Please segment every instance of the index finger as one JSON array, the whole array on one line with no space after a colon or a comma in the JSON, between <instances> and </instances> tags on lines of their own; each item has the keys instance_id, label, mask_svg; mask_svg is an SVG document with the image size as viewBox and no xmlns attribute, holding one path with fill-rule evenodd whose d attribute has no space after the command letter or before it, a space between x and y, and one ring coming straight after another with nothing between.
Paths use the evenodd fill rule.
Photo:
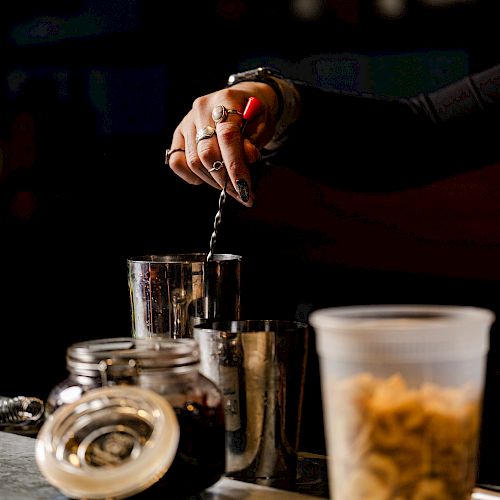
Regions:
<instances>
[{"instance_id":1,"label":"index finger","mask_svg":"<svg viewBox=\"0 0 500 500\"><path fill-rule=\"evenodd\" d=\"M244 157L243 138L239 122L229 120L217 125L217 136L222 157L228 173L231 182L239 196L241 202L248 206L253 205L253 194L251 191L251 182L250 173Z\"/></svg>"},{"instance_id":2,"label":"index finger","mask_svg":"<svg viewBox=\"0 0 500 500\"><path fill-rule=\"evenodd\" d=\"M254 97L249 97L246 103L245 108L242 114L243 122L239 131L235 131L234 122L219 123L221 127L219 138L219 144L221 149L221 153L226 163L227 171L233 185L239 194L240 200L249 206L253 205L253 194L251 190L251 180L249 170L245 160L244 142L243 133L247 123L257 116L261 110L262 104L260 100Z\"/></svg>"}]
</instances>

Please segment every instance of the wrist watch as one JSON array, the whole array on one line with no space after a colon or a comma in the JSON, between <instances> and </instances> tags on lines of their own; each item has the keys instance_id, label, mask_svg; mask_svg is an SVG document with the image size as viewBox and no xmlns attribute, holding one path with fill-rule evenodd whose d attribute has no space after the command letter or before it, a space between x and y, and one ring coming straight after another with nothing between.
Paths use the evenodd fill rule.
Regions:
<instances>
[{"instance_id":1,"label":"wrist watch","mask_svg":"<svg viewBox=\"0 0 500 500\"><path fill-rule=\"evenodd\" d=\"M287 138L290 125L297 121L300 111L300 96L293 82L282 75L282 73L275 69L270 67L259 67L242 72L230 75L227 82L228 87L241 82L249 81L266 83L272 87L277 97L277 110L275 118L275 131L273 137L263 148L268 151L273 151L279 148Z\"/></svg>"},{"instance_id":2,"label":"wrist watch","mask_svg":"<svg viewBox=\"0 0 500 500\"><path fill-rule=\"evenodd\" d=\"M266 83L271 86L276 94L278 104L276 116L276 121L278 121L282 115L284 106L284 98L281 86L280 86L279 81L284 79L283 75L276 69L269 67L260 67L229 75L227 86L229 87L238 83L249 81Z\"/></svg>"}]
</instances>

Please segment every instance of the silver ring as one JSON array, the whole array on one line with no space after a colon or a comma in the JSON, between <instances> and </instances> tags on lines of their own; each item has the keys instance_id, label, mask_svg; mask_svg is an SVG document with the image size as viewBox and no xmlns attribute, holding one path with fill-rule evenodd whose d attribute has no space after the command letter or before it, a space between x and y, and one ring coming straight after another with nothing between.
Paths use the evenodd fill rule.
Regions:
<instances>
[{"instance_id":1,"label":"silver ring","mask_svg":"<svg viewBox=\"0 0 500 500\"><path fill-rule=\"evenodd\" d=\"M214 171L218 171L219 170L225 166L224 161L220 160L218 160L213 163L212 168L208 170L209 173Z\"/></svg>"},{"instance_id":2,"label":"silver ring","mask_svg":"<svg viewBox=\"0 0 500 500\"><path fill-rule=\"evenodd\" d=\"M185 150L181 148L176 148L172 149L166 149L165 158L165 165L170 166L169 164L170 158L173 153L180 152L185 152Z\"/></svg>"},{"instance_id":3,"label":"silver ring","mask_svg":"<svg viewBox=\"0 0 500 500\"><path fill-rule=\"evenodd\" d=\"M212 118L214 121L216 125L226 120L229 114L236 114L242 117L242 113L235 109L229 109L222 105L218 105L213 108L212 113Z\"/></svg>"},{"instance_id":4,"label":"silver ring","mask_svg":"<svg viewBox=\"0 0 500 500\"><path fill-rule=\"evenodd\" d=\"M198 144L201 140L210 138L216 133L215 128L214 128L210 126L206 126L199 130L196 134L196 144Z\"/></svg>"}]
</instances>

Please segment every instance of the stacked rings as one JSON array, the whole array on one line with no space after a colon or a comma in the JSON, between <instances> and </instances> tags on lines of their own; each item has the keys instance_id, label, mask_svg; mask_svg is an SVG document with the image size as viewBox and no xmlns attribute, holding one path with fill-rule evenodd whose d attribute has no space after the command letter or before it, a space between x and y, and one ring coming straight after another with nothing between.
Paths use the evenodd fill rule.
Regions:
<instances>
[{"instance_id":1,"label":"stacked rings","mask_svg":"<svg viewBox=\"0 0 500 500\"><path fill-rule=\"evenodd\" d=\"M218 105L213 108L212 113L212 118L217 126L218 123L224 122L227 118L229 114L236 114L242 117L242 113L235 109L229 109L222 105Z\"/></svg>"}]
</instances>

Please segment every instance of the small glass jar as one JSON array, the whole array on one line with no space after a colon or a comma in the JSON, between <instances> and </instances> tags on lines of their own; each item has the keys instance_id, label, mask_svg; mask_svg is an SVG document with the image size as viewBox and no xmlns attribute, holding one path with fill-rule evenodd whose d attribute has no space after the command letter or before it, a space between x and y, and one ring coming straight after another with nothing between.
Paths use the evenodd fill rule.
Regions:
<instances>
[{"instance_id":1,"label":"small glass jar","mask_svg":"<svg viewBox=\"0 0 500 500\"><path fill-rule=\"evenodd\" d=\"M67 349L67 359L68 378L53 389L48 396L46 407L47 416L66 404L76 402L83 394L97 387L120 385L132 385L148 389L163 396L174 408L180 427L180 438L176 455L171 466L155 487L163 489L172 497L179 495L189 496L199 493L220 479L225 471L225 431L222 393L216 385L198 371L199 357L198 345L194 339L152 339L113 338L101 339L74 344Z\"/></svg>"}]
</instances>

